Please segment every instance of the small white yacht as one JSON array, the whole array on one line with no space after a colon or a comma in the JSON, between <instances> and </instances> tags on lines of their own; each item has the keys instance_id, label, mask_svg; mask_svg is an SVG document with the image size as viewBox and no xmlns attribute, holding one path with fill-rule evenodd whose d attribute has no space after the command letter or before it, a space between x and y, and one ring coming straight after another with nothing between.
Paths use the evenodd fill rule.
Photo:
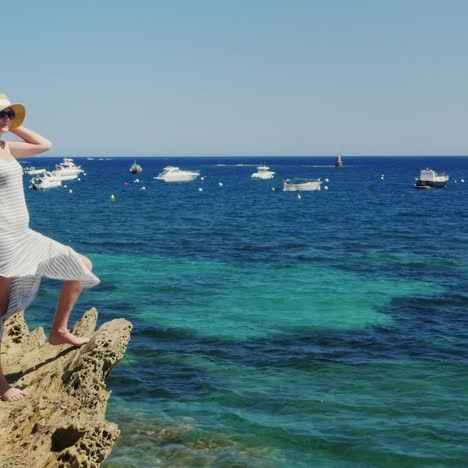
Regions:
<instances>
[{"instance_id":1,"label":"small white yacht","mask_svg":"<svg viewBox=\"0 0 468 468\"><path fill-rule=\"evenodd\" d=\"M79 166L74 163L73 159L69 158L64 158L62 162L58 164L56 164L56 169L54 172L63 176L66 175L75 174L79 174L85 171Z\"/></svg>"},{"instance_id":2,"label":"small white yacht","mask_svg":"<svg viewBox=\"0 0 468 468\"><path fill-rule=\"evenodd\" d=\"M257 172L251 174L251 178L256 179L262 179L264 180L271 179L275 176L275 172L274 171L270 171L269 167L265 165L260 165L258 166L257 167Z\"/></svg>"},{"instance_id":3,"label":"small white yacht","mask_svg":"<svg viewBox=\"0 0 468 468\"><path fill-rule=\"evenodd\" d=\"M200 171L195 171L181 170L180 168L172 166L166 166L158 176L152 177L157 180L161 180L167 182L189 182L195 180L200 175Z\"/></svg>"},{"instance_id":4,"label":"small white yacht","mask_svg":"<svg viewBox=\"0 0 468 468\"><path fill-rule=\"evenodd\" d=\"M283 191L320 191L321 189L322 181L319 179L283 179Z\"/></svg>"},{"instance_id":5,"label":"small white yacht","mask_svg":"<svg viewBox=\"0 0 468 468\"><path fill-rule=\"evenodd\" d=\"M54 175L53 173L47 171L41 176L33 177L31 180L31 188L36 189L34 190L44 189L57 188L62 186L62 180Z\"/></svg>"}]
</instances>

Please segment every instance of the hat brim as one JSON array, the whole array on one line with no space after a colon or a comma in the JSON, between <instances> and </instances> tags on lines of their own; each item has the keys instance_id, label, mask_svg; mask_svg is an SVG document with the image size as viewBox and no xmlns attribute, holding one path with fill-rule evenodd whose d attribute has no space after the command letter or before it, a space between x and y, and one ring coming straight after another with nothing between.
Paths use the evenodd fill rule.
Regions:
<instances>
[{"instance_id":1,"label":"hat brim","mask_svg":"<svg viewBox=\"0 0 468 468\"><path fill-rule=\"evenodd\" d=\"M10 128L14 129L20 126L23 122L25 118L26 111L24 106L21 104L12 104L10 105L5 108L10 107L15 112L15 116L13 120L10 123Z\"/></svg>"}]
</instances>

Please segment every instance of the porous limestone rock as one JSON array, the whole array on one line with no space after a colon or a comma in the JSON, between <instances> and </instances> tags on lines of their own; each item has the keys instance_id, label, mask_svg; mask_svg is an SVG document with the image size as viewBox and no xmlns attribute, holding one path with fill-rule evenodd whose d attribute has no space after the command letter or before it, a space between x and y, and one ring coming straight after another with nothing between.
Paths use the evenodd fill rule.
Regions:
<instances>
[{"instance_id":1,"label":"porous limestone rock","mask_svg":"<svg viewBox=\"0 0 468 468\"><path fill-rule=\"evenodd\" d=\"M110 453L113 445L120 433L116 424L106 421L105 410L110 393L106 390L105 379L115 364L123 357L129 341L132 325L125 319L116 319L104 324L96 332L97 309L90 309L76 324L72 332L79 336L93 336L89 344L77 349L69 345L55 346L48 344L42 327L29 332L22 313L18 313L6 322L0 357L2 366L9 382L19 388L26 390L28 397L17 402L0 402L0 468L36 467L98 467Z\"/></svg>"}]
</instances>

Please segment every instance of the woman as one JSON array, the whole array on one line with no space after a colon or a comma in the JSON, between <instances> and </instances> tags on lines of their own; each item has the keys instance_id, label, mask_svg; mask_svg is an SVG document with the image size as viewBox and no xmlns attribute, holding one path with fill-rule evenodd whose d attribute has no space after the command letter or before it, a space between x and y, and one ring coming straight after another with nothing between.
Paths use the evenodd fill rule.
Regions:
<instances>
[{"instance_id":1,"label":"woman","mask_svg":"<svg viewBox=\"0 0 468 468\"><path fill-rule=\"evenodd\" d=\"M21 126L25 116L25 107L20 104L11 104L6 95L0 93L0 337L3 332L3 322L17 312L26 308L32 301L38 289L42 276L64 281L59 297L56 311L48 341L53 345L69 344L78 347L87 343L90 339L78 337L69 332L67 328L69 316L83 288L92 287L99 283L99 279L91 272L92 265L89 259L79 254L72 249L29 229L29 216L24 197L22 169L16 158L30 157L49 150L52 145L50 141L34 132ZM16 401L25 397L27 392L10 386L0 367L0 398L5 401ZM23 141L5 141L1 138L10 131Z\"/></svg>"}]
</instances>

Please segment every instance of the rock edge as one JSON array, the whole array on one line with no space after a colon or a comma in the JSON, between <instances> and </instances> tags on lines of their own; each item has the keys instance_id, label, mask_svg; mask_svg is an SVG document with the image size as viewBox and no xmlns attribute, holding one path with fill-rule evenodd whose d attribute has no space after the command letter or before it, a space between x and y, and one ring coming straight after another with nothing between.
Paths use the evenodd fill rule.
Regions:
<instances>
[{"instance_id":1,"label":"rock edge","mask_svg":"<svg viewBox=\"0 0 468 468\"><path fill-rule=\"evenodd\" d=\"M39 328L29 332L23 313L19 313L6 321L0 356L2 367L10 383L27 391L28 397L17 402L0 402L0 467L99 467L109 454L120 433L117 425L106 420L105 413L110 394L106 389L105 380L111 370L124 356L130 337L132 326L126 319L116 319L105 323L95 332L98 313L95 307L85 313L75 325L72 332L79 336L92 336L91 342L78 349L69 345L53 346L47 343L43 329Z\"/></svg>"}]
</instances>

